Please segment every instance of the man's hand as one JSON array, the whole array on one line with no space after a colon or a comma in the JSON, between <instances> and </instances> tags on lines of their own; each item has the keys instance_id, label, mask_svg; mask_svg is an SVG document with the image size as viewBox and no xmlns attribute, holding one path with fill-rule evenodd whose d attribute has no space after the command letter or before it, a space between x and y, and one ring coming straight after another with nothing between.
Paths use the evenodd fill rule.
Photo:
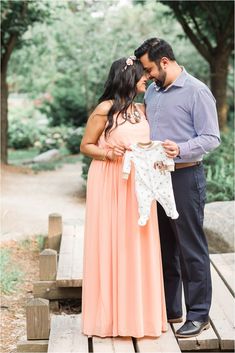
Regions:
<instances>
[{"instance_id":1,"label":"man's hand","mask_svg":"<svg viewBox=\"0 0 235 353\"><path fill-rule=\"evenodd\" d=\"M173 158L177 157L180 153L180 150L177 144L173 141L169 140L165 140L162 144L162 147L163 145L165 151L168 158Z\"/></svg>"}]
</instances>

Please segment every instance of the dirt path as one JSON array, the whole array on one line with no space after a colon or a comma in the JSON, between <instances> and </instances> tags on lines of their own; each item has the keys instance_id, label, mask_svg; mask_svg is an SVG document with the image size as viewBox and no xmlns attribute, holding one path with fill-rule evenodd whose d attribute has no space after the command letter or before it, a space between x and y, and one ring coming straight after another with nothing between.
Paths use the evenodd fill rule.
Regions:
<instances>
[{"instance_id":1,"label":"dirt path","mask_svg":"<svg viewBox=\"0 0 235 353\"><path fill-rule=\"evenodd\" d=\"M81 162L73 164L67 164L58 170L41 172L36 174L26 169L9 166L2 168L2 207L1 211L2 225L2 231L1 240L19 239L38 234L46 235L48 227L48 215L51 213L60 213L64 220L72 219L77 219L81 228L84 222L85 206L85 199L84 184L81 175Z\"/></svg>"}]
</instances>

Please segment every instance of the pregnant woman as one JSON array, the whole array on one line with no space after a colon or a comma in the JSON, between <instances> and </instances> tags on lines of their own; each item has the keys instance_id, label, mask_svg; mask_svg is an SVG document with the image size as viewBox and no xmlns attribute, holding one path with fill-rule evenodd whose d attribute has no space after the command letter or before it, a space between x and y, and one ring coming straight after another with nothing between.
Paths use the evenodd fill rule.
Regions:
<instances>
[{"instance_id":1,"label":"pregnant woman","mask_svg":"<svg viewBox=\"0 0 235 353\"><path fill-rule=\"evenodd\" d=\"M133 102L138 93L145 92L147 79L140 61L133 57L118 59L112 64L103 94L100 99L98 105L89 117L83 139L80 147L82 153L93 158L88 172L84 248L84 257L82 305L82 330L85 335L105 337L126 336L139 337L150 336L157 337L167 330L167 324L160 245L156 209L156 202L152 203L150 218L145 226L138 226L138 206L135 192L134 167L132 166L128 181L122 177L123 159L125 152L132 143L146 143L150 141L150 135L149 126L142 106Z\"/></svg>"}]
</instances>

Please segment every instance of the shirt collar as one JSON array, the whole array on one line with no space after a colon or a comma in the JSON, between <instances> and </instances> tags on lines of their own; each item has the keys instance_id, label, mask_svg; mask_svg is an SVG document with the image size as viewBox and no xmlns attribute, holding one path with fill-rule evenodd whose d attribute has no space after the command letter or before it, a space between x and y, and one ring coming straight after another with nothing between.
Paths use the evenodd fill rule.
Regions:
<instances>
[{"instance_id":1,"label":"shirt collar","mask_svg":"<svg viewBox=\"0 0 235 353\"><path fill-rule=\"evenodd\" d=\"M155 90L157 91L161 91L165 92L169 90L170 88L174 86L179 87L183 87L186 80L188 74L184 67L182 66L181 65L182 71L178 77L177 77L175 81L170 84L170 85L165 88L163 88L159 86L155 83Z\"/></svg>"}]
</instances>

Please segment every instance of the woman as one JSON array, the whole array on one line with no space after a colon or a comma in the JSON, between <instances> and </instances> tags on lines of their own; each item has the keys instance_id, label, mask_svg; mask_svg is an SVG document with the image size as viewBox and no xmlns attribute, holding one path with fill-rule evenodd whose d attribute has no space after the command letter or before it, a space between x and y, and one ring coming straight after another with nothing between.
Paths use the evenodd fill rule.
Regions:
<instances>
[{"instance_id":1,"label":"woman","mask_svg":"<svg viewBox=\"0 0 235 353\"><path fill-rule=\"evenodd\" d=\"M103 94L99 100L99 104L88 119L86 130L80 147L81 152L93 158L88 175L84 248L83 291L82 297L83 333L90 336L94 335L102 337L111 336L128 336L137 337L150 336L157 337L167 330L167 323L164 294L159 236L155 202L152 206L150 218L147 224L142 227L138 225L138 209L135 191L133 166L128 181L122 178L123 155L130 145L138 142L147 143L150 139L149 125L140 105L134 104L134 99L137 94L145 91L147 78L140 62L134 57L118 59L112 64Z\"/></svg>"}]
</instances>

